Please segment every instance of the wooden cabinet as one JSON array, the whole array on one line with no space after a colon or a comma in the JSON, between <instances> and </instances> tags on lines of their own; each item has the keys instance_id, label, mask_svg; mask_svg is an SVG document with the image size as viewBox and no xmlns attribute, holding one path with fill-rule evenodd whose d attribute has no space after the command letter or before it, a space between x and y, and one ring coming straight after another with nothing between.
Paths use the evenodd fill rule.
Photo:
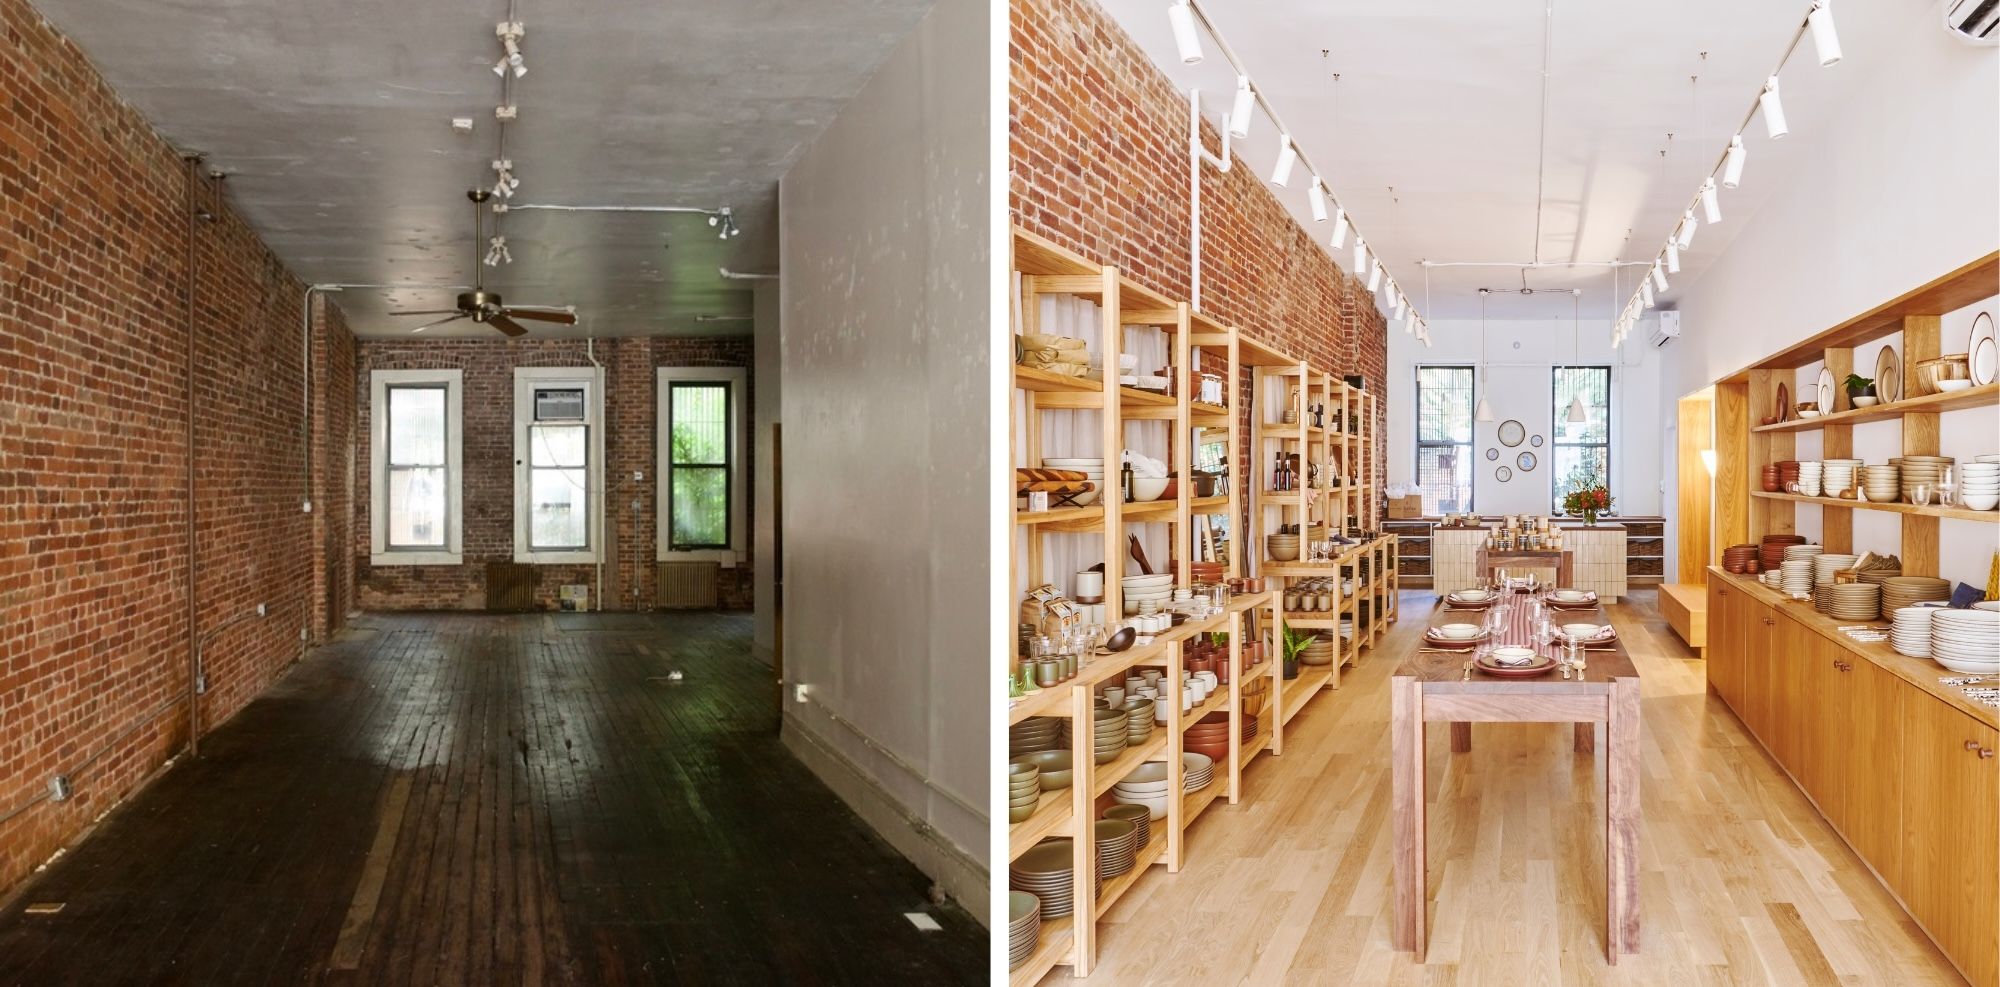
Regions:
<instances>
[{"instance_id":1,"label":"wooden cabinet","mask_svg":"<svg viewBox=\"0 0 2000 987\"><path fill-rule=\"evenodd\" d=\"M1774 627L1765 622L1770 616L1769 608L1737 590L1732 588L1729 615L1731 622L1729 641L1741 657L1744 701L1742 711L1744 722L1773 755L1784 762L1777 734L1777 714L1782 702L1777 674L1780 667L1773 652Z\"/></svg>"},{"instance_id":2,"label":"wooden cabinet","mask_svg":"<svg viewBox=\"0 0 2000 987\"><path fill-rule=\"evenodd\" d=\"M1710 645L1707 650L1706 672L1712 689L1741 717L1743 713L1743 664L1741 647L1730 639L1732 624L1729 618L1730 609L1741 596L1740 590L1733 592L1719 581L1710 581L1707 585L1707 623Z\"/></svg>"},{"instance_id":3,"label":"wooden cabinet","mask_svg":"<svg viewBox=\"0 0 2000 987\"><path fill-rule=\"evenodd\" d=\"M1800 652L1796 658L1803 676L1804 720L1794 741L1799 744L1790 767L1795 778L1838 831L1846 832L1844 805L1847 761L1855 754L1848 740L1852 674L1855 663L1868 664L1788 618L1784 618L1785 637L1796 642Z\"/></svg>"},{"instance_id":4,"label":"wooden cabinet","mask_svg":"<svg viewBox=\"0 0 2000 987\"><path fill-rule=\"evenodd\" d=\"M1902 888L1902 822L1904 803L1902 767L1904 694L1925 699L1918 690L1902 682L1894 674L1866 660L1851 657L1841 676L1845 714L1837 721L1823 717L1834 724L1834 741L1827 749L1839 760L1844 798L1842 818L1835 822L1850 843L1891 888Z\"/></svg>"},{"instance_id":5,"label":"wooden cabinet","mask_svg":"<svg viewBox=\"0 0 2000 987\"><path fill-rule=\"evenodd\" d=\"M1974 984L2000 983L2000 898L1993 879L2000 866L2000 733L1917 689L1902 689L1903 744L1901 766L1904 804L1909 808L1902 817L1902 897L1911 912Z\"/></svg>"}]
</instances>

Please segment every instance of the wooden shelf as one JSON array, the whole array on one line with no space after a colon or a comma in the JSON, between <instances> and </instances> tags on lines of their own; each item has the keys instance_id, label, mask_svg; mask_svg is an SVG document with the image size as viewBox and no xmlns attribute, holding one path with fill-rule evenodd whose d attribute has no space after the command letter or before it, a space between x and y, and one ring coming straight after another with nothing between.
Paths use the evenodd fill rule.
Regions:
<instances>
[{"instance_id":1,"label":"wooden shelf","mask_svg":"<svg viewBox=\"0 0 2000 987\"><path fill-rule=\"evenodd\" d=\"M1142 408L1157 408L1172 409L1177 407L1177 400L1169 395L1161 394L1121 385L1119 391L1121 409Z\"/></svg>"},{"instance_id":2,"label":"wooden shelf","mask_svg":"<svg viewBox=\"0 0 2000 987\"><path fill-rule=\"evenodd\" d=\"M1280 712L1281 722L1289 722L1305 704L1312 697L1333 679L1333 670L1332 666L1308 666L1302 665L1297 678L1285 683L1281 693Z\"/></svg>"},{"instance_id":3,"label":"wooden shelf","mask_svg":"<svg viewBox=\"0 0 2000 987\"><path fill-rule=\"evenodd\" d=\"M1010 987L1034 987L1057 965L1072 965L1069 956L1073 936L1072 927L1074 915L1066 915L1054 919L1044 918L1041 923L1039 944L1034 952L1017 968L1010 973Z\"/></svg>"},{"instance_id":4,"label":"wooden shelf","mask_svg":"<svg viewBox=\"0 0 2000 987\"><path fill-rule=\"evenodd\" d=\"M1100 920L1138 880L1145 875L1149 867L1160 860L1166 849L1168 841L1166 833L1167 820L1163 818L1150 823L1151 835L1146 846L1137 852L1132 868L1125 873L1103 882L1096 902L1095 915Z\"/></svg>"},{"instance_id":5,"label":"wooden shelf","mask_svg":"<svg viewBox=\"0 0 2000 987\"><path fill-rule=\"evenodd\" d=\"M1105 505L1100 502L1078 507L1063 507L1041 512L1015 511L1015 525L1036 525L1075 524L1081 522L1095 522L1101 525L1105 514Z\"/></svg>"},{"instance_id":6,"label":"wooden shelf","mask_svg":"<svg viewBox=\"0 0 2000 987\"><path fill-rule=\"evenodd\" d=\"M1203 498L1197 498L1191 499L1190 504L1191 513L1198 514L1224 514L1228 513L1230 498L1226 495Z\"/></svg>"},{"instance_id":7,"label":"wooden shelf","mask_svg":"<svg viewBox=\"0 0 2000 987\"><path fill-rule=\"evenodd\" d=\"M1181 727L1183 733L1211 712L1229 709L1229 689L1220 687L1202 703L1183 713Z\"/></svg>"},{"instance_id":8,"label":"wooden shelf","mask_svg":"<svg viewBox=\"0 0 2000 987\"><path fill-rule=\"evenodd\" d=\"M1258 732L1250 742L1245 743L1240 747L1238 755L1238 769L1239 773L1254 757L1268 746L1274 731L1269 724L1268 709L1265 717L1260 718L1262 723Z\"/></svg>"},{"instance_id":9,"label":"wooden shelf","mask_svg":"<svg viewBox=\"0 0 2000 987\"><path fill-rule=\"evenodd\" d=\"M1071 789L1065 788L1043 791L1035 812L1023 821L1010 825L1010 861L1016 859L1043 839L1053 836L1073 836L1069 826L1073 814Z\"/></svg>"},{"instance_id":10,"label":"wooden shelf","mask_svg":"<svg viewBox=\"0 0 2000 987\"><path fill-rule=\"evenodd\" d=\"M1209 404L1197 401L1190 401L1188 405L1189 414L1193 417L1202 418L1229 418L1230 410L1227 406Z\"/></svg>"},{"instance_id":11,"label":"wooden shelf","mask_svg":"<svg viewBox=\"0 0 2000 987\"><path fill-rule=\"evenodd\" d=\"M1856 509L1992 523L2000 523L2000 511L1982 511L1959 507L1923 506L1899 503L1879 503L1823 497L1813 497L1756 490L1750 494L1757 498L1807 504L1816 504L1833 508Z\"/></svg>"},{"instance_id":12,"label":"wooden shelf","mask_svg":"<svg viewBox=\"0 0 2000 987\"><path fill-rule=\"evenodd\" d=\"M1201 790L1183 794L1183 827L1188 826L1210 804L1227 789L1227 776L1225 771L1212 766L1211 782Z\"/></svg>"},{"instance_id":13,"label":"wooden shelf","mask_svg":"<svg viewBox=\"0 0 2000 987\"><path fill-rule=\"evenodd\" d=\"M1014 368L1014 387L1021 389L1039 392L1089 394L1102 395L1103 382L1096 378L1067 376L1040 369L1016 364Z\"/></svg>"},{"instance_id":14,"label":"wooden shelf","mask_svg":"<svg viewBox=\"0 0 2000 987\"><path fill-rule=\"evenodd\" d=\"M1092 789L1093 797L1101 796L1143 763L1156 758L1166 750L1167 731L1156 729L1150 739L1140 746L1128 748L1118 757L1107 763L1096 765Z\"/></svg>"},{"instance_id":15,"label":"wooden shelf","mask_svg":"<svg viewBox=\"0 0 2000 987\"><path fill-rule=\"evenodd\" d=\"M1153 501L1141 501L1126 503L1121 506L1121 522L1140 522L1152 520L1157 515L1175 513L1178 507L1178 501L1173 498Z\"/></svg>"},{"instance_id":16,"label":"wooden shelf","mask_svg":"<svg viewBox=\"0 0 2000 987\"><path fill-rule=\"evenodd\" d=\"M2000 382L1953 392L1935 394L1807 418L1753 427L1751 432L1762 433L1818 430L1829 426L1899 419L1909 413L1930 413L1982 407L2000 407Z\"/></svg>"}]
</instances>

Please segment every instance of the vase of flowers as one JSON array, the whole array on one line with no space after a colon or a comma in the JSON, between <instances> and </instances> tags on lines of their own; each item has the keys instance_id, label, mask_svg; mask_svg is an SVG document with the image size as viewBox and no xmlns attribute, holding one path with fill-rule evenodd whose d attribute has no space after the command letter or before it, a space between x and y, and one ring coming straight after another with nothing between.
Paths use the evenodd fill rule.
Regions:
<instances>
[{"instance_id":1,"label":"vase of flowers","mask_svg":"<svg viewBox=\"0 0 2000 987\"><path fill-rule=\"evenodd\" d=\"M1583 516L1585 526L1594 526L1598 514L1609 510L1613 500L1606 487L1600 485L1581 486L1566 494L1563 501L1564 513Z\"/></svg>"}]
</instances>

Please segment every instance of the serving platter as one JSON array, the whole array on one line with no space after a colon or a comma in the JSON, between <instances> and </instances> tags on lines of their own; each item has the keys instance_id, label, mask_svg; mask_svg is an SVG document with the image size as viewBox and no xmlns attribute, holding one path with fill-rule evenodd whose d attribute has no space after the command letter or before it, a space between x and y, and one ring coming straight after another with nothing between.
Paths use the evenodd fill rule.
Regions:
<instances>
[{"instance_id":1,"label":"serving platter","mask_svg":"<svg viewBox=\"0 0 2000 987\"><path fill-rule=\"evenodd\" d=\"M1878 352L1875 370L1875 390L1880 401L1885 404L1899 400L1901 396L1902 376L1899 357L1891 346L1885 344Z\"/></svg>"},{"instance_id":2,"label":"serving platter","mask_svg":"<svg viewBox=\"0 0 2000 987\"><path fill-rule=\"evenodd\" d=\"M1817 408L1820 414L1829 414L1836 410L1834 403L1834 382L1832 373L1829 368L1822 366L1817 380L1816 393Z\"/></svg>"},{"instance_id":3,"label":"serving platter","mask_svg":"<svg viewBox=\"0 0 2000 987\"><path fill-rule=\"evenodd\" d=\"M1994 316L1989 312L1982 312L1975 318L1968 342L1967 350L1970 374L1973 386L1983 386L1994 382L2000 371L2000 346L1996 346Z\"/></svg>"}]
</instances>

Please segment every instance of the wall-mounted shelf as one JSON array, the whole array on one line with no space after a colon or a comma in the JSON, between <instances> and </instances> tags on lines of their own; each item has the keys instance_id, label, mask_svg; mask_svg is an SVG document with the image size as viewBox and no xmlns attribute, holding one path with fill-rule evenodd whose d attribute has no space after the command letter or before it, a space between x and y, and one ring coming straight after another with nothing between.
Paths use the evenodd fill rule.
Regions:
<instances>
[{"instance_id":1,"label":"wall-mounted shelf","mask_svg":"<svg viewBox=\"0 0 2000 987\"><path fill-rule=\"evenodd\" d=\"M1965 520L1988 523L2000 523L2000 511L1986 510L1900 503L1881 503L1825 497L1811 497L1758 490L1751 493L1752 497L1798 504L1814 504L1837 509L1854 509L1887 512L1899 514Z\"/></svg>"},{"instance_id":2,"label":"wall-mounted shelf","mask_svg":"<svg viewBox=\"0 0 2000 987\"><path fill-rule=\"evenodd\" d=\"M1951 392L1927 395L1864 408L1855 408L1830 414L1754 427L1751 431L1761 433L1820 430L1832 426L1901 419L1908 413L1936 412L1983 407L2000 407L2000 382Z\"/></svg>"}]
</instances>

